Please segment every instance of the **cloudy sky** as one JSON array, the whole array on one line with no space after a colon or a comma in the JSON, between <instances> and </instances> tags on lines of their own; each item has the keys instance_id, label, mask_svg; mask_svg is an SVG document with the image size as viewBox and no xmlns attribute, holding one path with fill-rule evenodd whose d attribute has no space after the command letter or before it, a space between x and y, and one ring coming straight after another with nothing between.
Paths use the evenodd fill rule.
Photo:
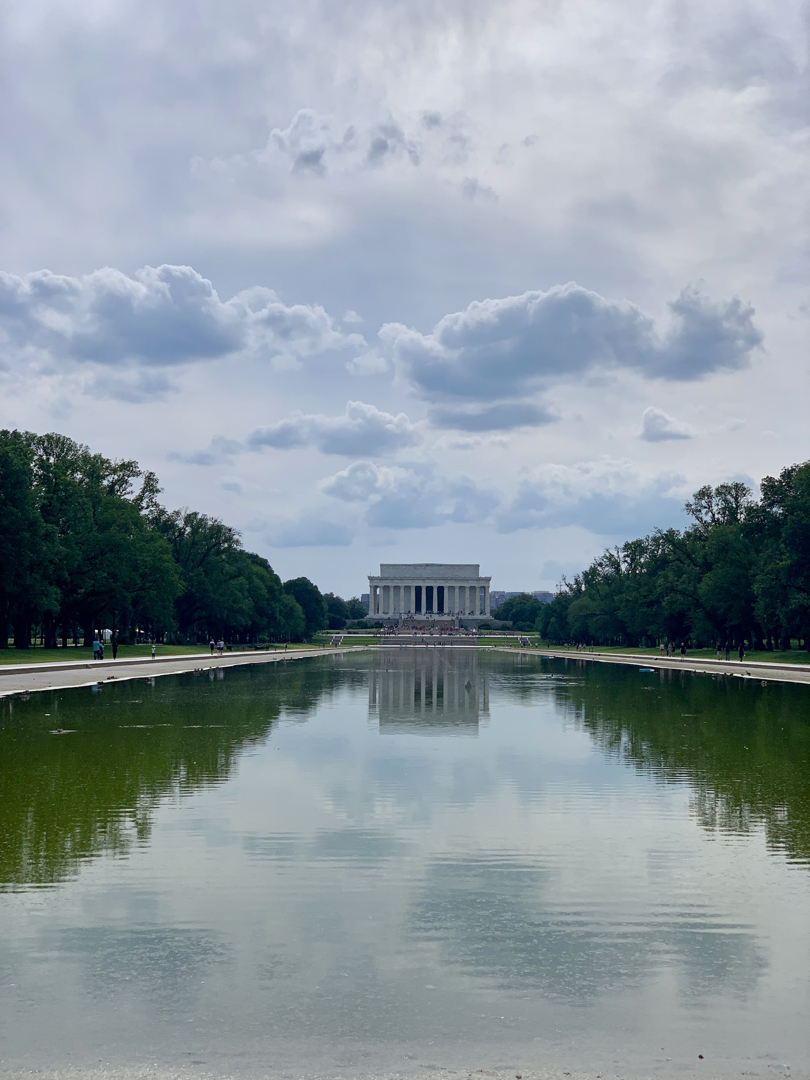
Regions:
<instances>
[{"instance_id":1,"label":"cloudy sky","mask_svg":"<svg viewBox=\"0 0 810 1080\"><path fill-rule=\"evenodd\" d=\"M12 0L4 9L0 334L0 426L63 432L111 456L133 457L159 474L168 506L187 505L225 519L286 578L306 573L324 589L357 595L380 561L476 561L499 588L550 588L610 544L683 521L682 502L701 483L758 478L809 457L808 12L804 2L661 0L332 0L137 0Z\"/></svg>"}]
</instances>

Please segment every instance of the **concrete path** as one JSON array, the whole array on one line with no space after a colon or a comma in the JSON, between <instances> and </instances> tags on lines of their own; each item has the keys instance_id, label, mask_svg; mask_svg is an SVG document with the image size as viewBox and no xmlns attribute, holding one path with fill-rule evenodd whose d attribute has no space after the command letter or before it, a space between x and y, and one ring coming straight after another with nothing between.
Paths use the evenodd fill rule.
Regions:
<instances>
[{"instance_id":1,"label":"concrete path","mask_svg":"<svg viewBox=\"0 0 810 1080\"><path fill-rule=\"evenodd\" d=\"M348 651L363 650L366 646L349 646L337 648L279 650L270 652L258 651L224 653L223 657L202 653L167 657L126 659L97 661L66 661L54 663L10 665L0 665L0 698L21 693L91 685L111 681L122 681L217 668L224 668L249 664L263 664L310 657L341 654Z\"/></svg>"},{"instance_id":2,"label":"concrete path","mask_svg":"<svg viewBox=\"0 0 810 1080\"><path fill-rule=\"evenodd\" d=\"M810 665L798 664L784 664L765 662L729 661L703 658L675 656L671 657L640 654L601 653L596 651L535 648L514 649L497 647L501 651L512 653L519 652L536 656L550 656L581 662L610 663L638 667L720 674L741 678L810 684Z\"/></svg>"}]
</instances>

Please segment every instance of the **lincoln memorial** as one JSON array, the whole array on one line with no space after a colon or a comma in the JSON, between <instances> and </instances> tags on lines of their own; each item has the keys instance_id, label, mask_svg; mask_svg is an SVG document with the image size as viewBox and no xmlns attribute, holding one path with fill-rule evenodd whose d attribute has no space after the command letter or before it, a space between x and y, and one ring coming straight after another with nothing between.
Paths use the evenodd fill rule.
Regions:
<instances>
[{"instance_id":1,"label":"lincoln memorial","mask_svg":"<svg viewBox=\"0 0 810 1080\"><path fill-rule=\"evenodd\" d=\"M490 619L490 577L481 577L478 564L388 564L382 563L379 576L369 576L369 617L399 622L423 621L446 624L457 622L478 622Z\"/></svg>"}]
</instances>

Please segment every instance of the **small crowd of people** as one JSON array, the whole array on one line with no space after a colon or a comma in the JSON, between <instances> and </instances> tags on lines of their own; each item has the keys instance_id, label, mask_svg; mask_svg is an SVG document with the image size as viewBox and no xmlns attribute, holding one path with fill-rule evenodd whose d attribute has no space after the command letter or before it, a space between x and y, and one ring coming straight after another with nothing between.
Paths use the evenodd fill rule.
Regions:
<instances>
[{"instance_id":1,"label":"small crowd of people","mask_svg":"<svg viewBox=\"0 0 810 1080\"><path fill-rule=\"evenodd\" d=\"M659 648L660 654L671 657L675 654L676 646L672 641L668 641L666 644L660 643ZM681 641L680 648L680 653L681 657L685 657L686 653L686 643Z\"/></svg>"},{"instance_id":2,"label":"small crowd of people","mask_svg":"<svg viewBox=\"0 0 810 1080\"><path fill-rule=\"evenodd\" d=\"M104 660L104 642L96 637L92 643L93 655L94 660ZM112 634L109 639L113 660L117 659L118 649L118 639L116 634Z\"/></svg>"},{"instance_id":3,"label":"small crowd of people","mask_svg":"<svg viewBox=\"0 0 810 1080\"><path fill-rule=\"evenodd\" d=\"M225 648L225 643L221 638L215 641L212 637L209 641L210 655L214 656L215 652L220 656L222 656Z\"/></svg>"}]
</instances>

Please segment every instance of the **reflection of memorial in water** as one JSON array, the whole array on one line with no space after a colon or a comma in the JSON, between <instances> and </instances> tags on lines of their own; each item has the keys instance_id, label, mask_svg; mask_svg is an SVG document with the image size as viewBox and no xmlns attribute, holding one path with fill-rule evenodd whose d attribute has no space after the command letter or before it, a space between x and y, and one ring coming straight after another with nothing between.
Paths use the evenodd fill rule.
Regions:
<instances>
[{"instance_id":1,"label":"reflection of memorial in water","mask_svg":"<svg viewBox=\"0 0 810 1080\"><path fill-rule=\"evenodd\" d=\"M489 672L479 668L477 649L443 649L435 648L406 648L381 652L379 668L371 671L369 677L369 715L378 717L380 733L408 732L429 735L461 734L477 736L480 719L489 717Z\"/></svg>"}]
</instances>

